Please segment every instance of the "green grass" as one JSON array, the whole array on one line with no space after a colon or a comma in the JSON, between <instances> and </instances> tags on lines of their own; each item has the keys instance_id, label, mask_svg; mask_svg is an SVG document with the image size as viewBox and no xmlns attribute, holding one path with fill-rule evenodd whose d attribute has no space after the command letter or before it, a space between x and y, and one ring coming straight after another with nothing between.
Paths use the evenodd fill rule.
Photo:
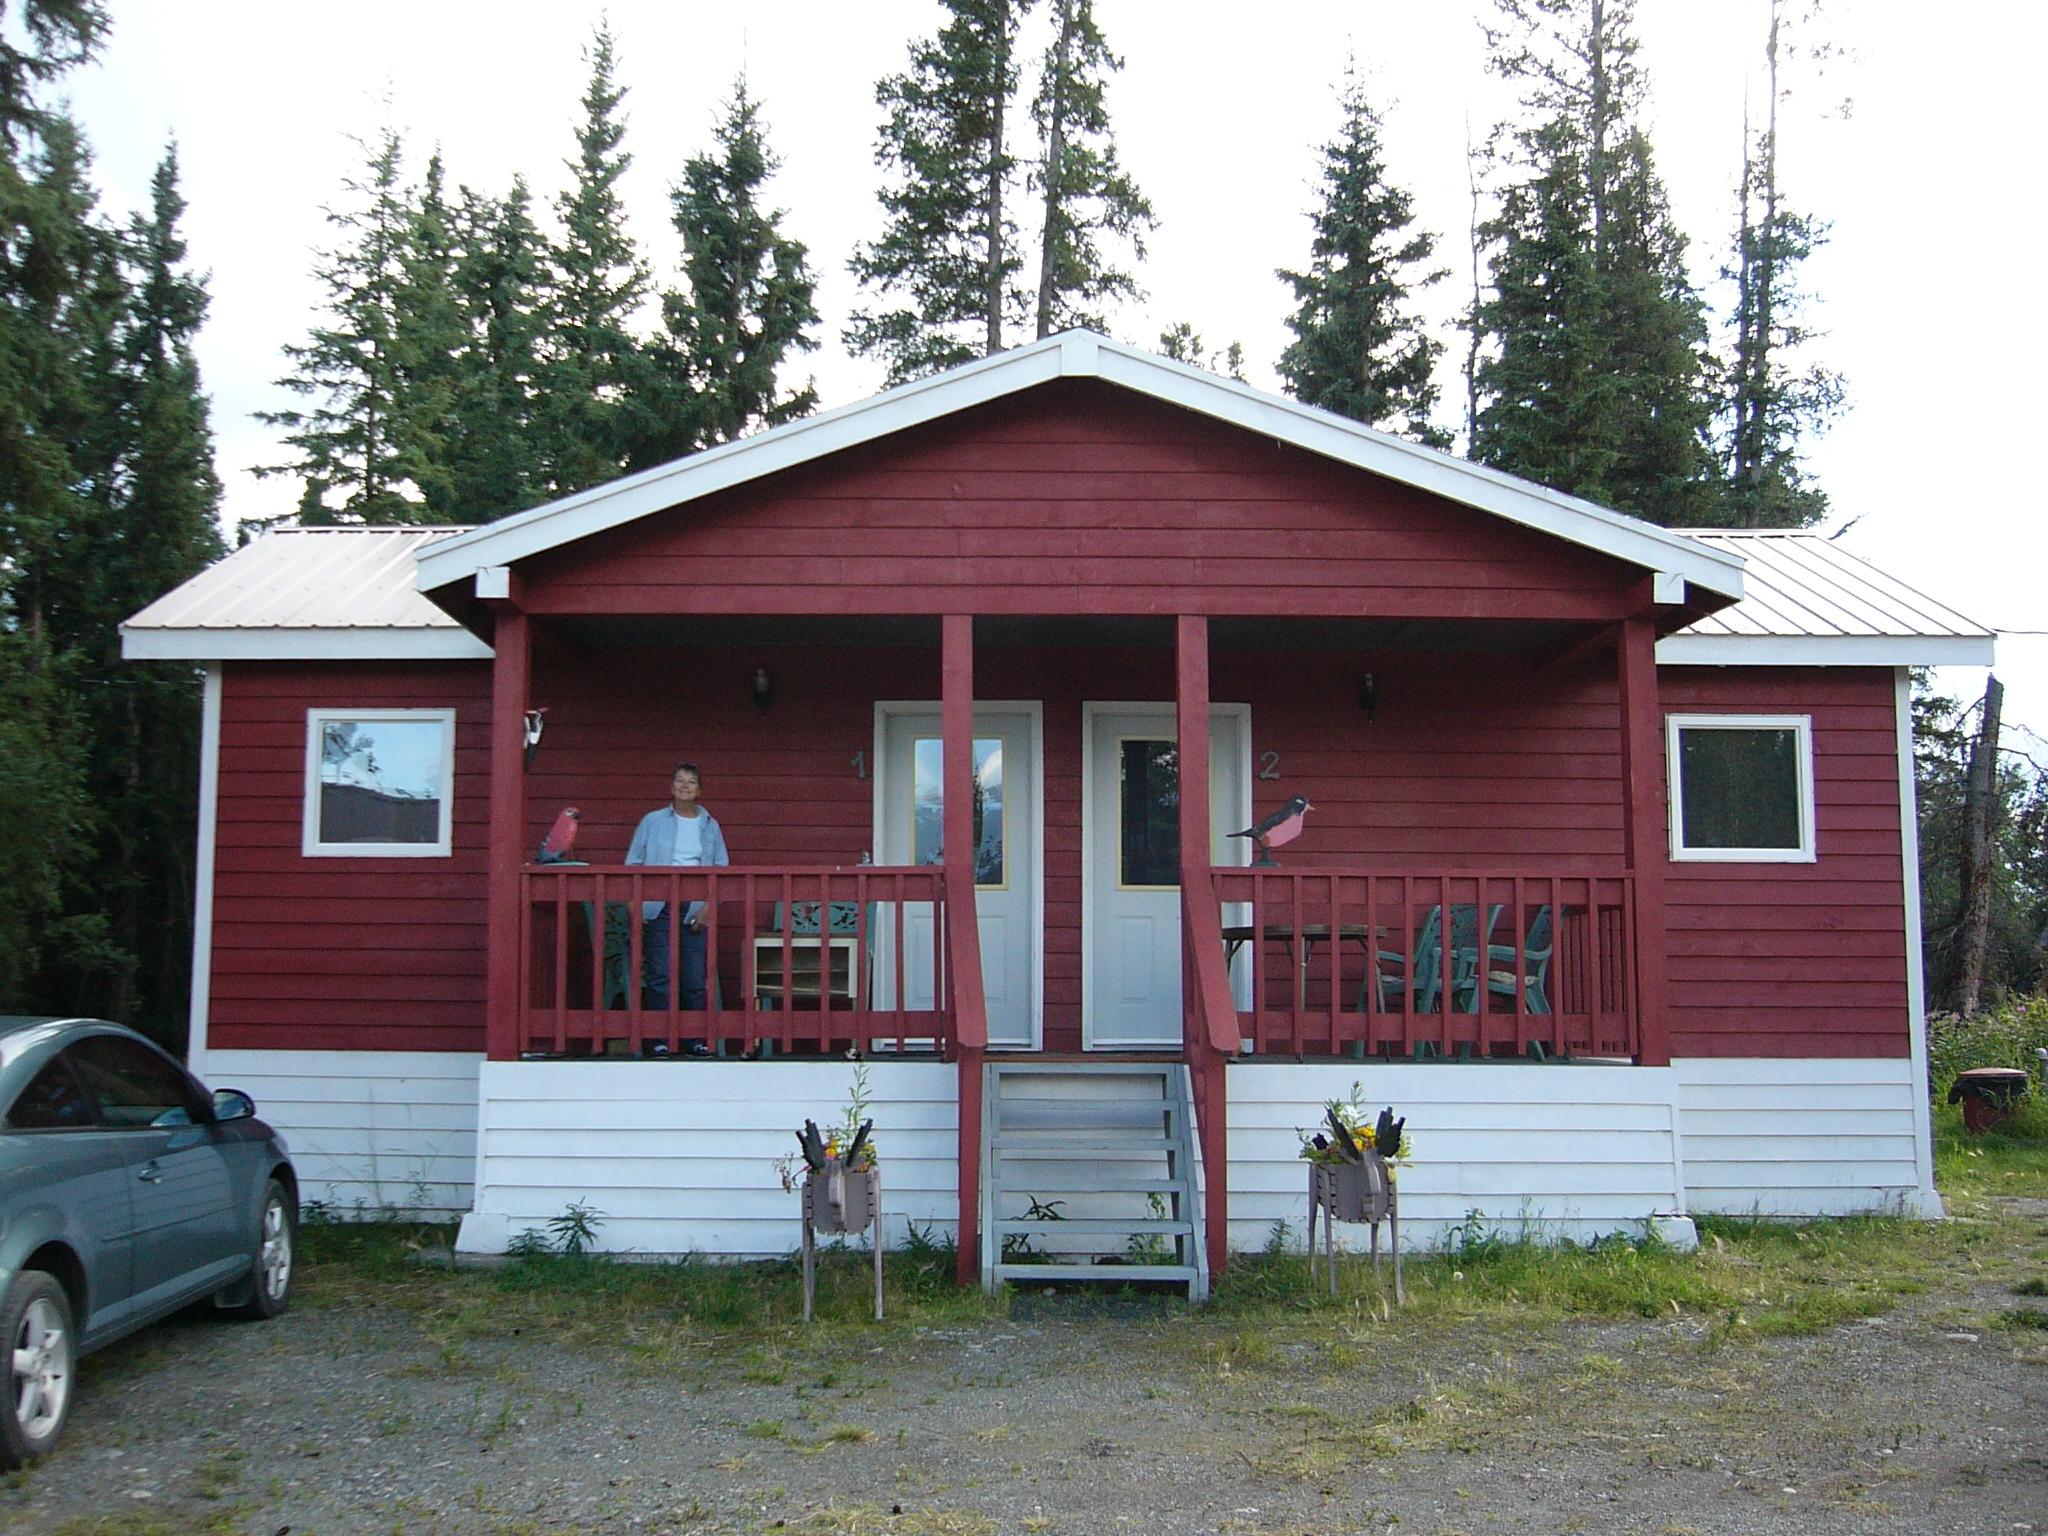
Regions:
<instances>
[{"instance_id":1,"label":"green grass","mask_svg":"<svg viewBox=\"0 0 2048 1536\"><path fill-rule=\"evenodd\" d=\"M1973 1135L1964 1130L1960 1108L1937 1103L1934 1112L1935 1149L1937 1185L1945 1195L1959 1194L1969 1198L1996 1195L2048 1198L2048 1105L2038 1097L2029 1100L2012 1119L1991 1132Z\"/></svg>"}]
</instances>

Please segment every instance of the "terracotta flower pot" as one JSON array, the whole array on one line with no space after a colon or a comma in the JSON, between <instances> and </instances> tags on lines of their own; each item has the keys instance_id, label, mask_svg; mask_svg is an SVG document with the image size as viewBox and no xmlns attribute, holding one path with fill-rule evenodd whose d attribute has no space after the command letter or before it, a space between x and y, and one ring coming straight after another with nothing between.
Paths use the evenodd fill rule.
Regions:
<instances>
[{"instance_id":1,"label":"terracotta flower pot","mask_svg":"<svg viewBox=\"0 0 2048 1536\"><path fill-rule=\"evenodd\" d=\"M849 1170L836 1160L828 1160L825 1168L806 1176L804 1196L814 1230L825 1235L866 1231L872 1223L876 1209L876 1181L873 1170Z\"/></svg>"}]
</instances>

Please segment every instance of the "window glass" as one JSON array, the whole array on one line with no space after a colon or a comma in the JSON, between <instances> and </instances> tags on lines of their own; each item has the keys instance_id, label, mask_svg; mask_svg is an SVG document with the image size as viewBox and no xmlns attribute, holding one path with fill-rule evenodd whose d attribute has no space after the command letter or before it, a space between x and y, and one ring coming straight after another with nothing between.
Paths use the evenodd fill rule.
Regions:
<instances>
[{"instance_id":1,"label":"window glass","mask_svg":"<svg viewBox=\"0 0 2048 1536\"><path fill-rule=\"evenodd\" d=\"M1003 748L1002 738L976 739L973 744L975 879L978 886L1000 887L1006 883ZM943 783L941 767L942 743L937 738L918 738L912 742L913 781L914 864L935 865L943 862Z\"/></svg>"},{"instance_id":2,"label":"window glass","mask_svg":"<svg viewBox=\"0 0 2048 1536\"><path fill-rule=\"evenodd\" d=\"M1682 848L1689 850L1799 850L1802 846L1799 734L1793 727L1732 727L1685 725L1678 729Z\"/></svg>"},{"instance_id":3,"label":"window glass","mask_svg":"<svg viewBox=\"0 0 2048 1536\"><path fill-rule=\"evenodd\" d=\"M14 1130L54 1130L88 1128L95 1124L94 1108L62 1055L45 1066L24 1088L7 1113L6 1126Z\"/></svg>"},{"instance_id":4,"label":"window glass","mask_svg":"<svg viewBox=\"0 0 2048 1536\"><path fill-rule=\"evenodd\" d=\"M1125 886L1179 886L1178 778L1176 745L1171 741L1127 739L1119 741L1120 805L1119 882Z\"/></svg>"},{"instance_id":5,"label":"window glass","mask_svg":"<svg viewBox=\"0 0 2048 1536\"><path fill-rule=\"evenodd\" d=\"M65 1051L96 1103L103 1123L116 1128L189 1125L208 1118L188 1078L170 1062L136 1041L113 1036L91 1036Z\"/></svg>"},{"instance_id":6,"label":"window glass","mask_svg":"<svg viewBox=\"0 0 2048 1536\"><path fill-rule=\"evenodd\" d=\"M444 842L447 759L451 721L438 715L409 718L367 715L353 718L321 715L313 719L316 798L312 841L322 848L346 849L372 846L437 848Z\"/></svg>"}]
</instances>

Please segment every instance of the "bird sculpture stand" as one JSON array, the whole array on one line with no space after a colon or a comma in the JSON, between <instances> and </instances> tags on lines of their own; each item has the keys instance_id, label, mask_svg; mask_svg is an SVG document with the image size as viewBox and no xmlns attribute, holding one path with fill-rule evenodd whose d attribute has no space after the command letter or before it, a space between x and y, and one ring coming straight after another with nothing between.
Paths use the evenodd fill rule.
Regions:
<instances>
[{"instance_id":1,"label":"bird sculpture stand","mask_svg":"<svg viewBox=\"0 0 2048 1536\"><path fill-rule=\"evenodd\" d=\"M837 1235L864 1231L869 1233L873 1258L875 1321L884 1320L882 1240L878 1169L853 1166L871 1130L872 1122L863 1123L844 1157L828 1157L814 1122L807 1121L798 1138L807 1168L801 1198L802 1240L803 1318L807 1324L814 1319L818 1234Z\"/></svg>"}]
</instances>

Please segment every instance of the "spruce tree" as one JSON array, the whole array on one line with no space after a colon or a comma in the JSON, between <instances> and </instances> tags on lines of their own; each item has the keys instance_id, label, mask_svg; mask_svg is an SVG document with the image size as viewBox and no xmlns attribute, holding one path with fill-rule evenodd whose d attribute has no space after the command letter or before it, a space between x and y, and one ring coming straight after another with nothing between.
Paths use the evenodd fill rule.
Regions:
<instances>
[{"instance_id":1,"label":"spruce tree","mask_svg":"<svg viewBox=\"0 0 2048 1536\"><path fill-rule=\"evenodd\" d=\"M1432 375L1443 345L1432 338L1407 303L1410 291L1440 281L1445 272L1424 266L1434 256L1435 236L1414 227L1411 196L1389 181L1381 141L1381 120L1356 77L1349 75L1340 95L1342 121L1337 137L1324 146L1320 205L1311 216L1314 234L1306 272L1279 271L1292 288L1298 306L1287 322L1295 337L1278 362L1289 392L1305 402L1371 425L1398 429L1431 447L1448 447L1450 436L1428 419L1439 395Z\"/></svg>"},{"instance_id":2,"label":"spruce tree","mask_svg":"<svg viewBox=\"0 0 2048 1536\"><path fill-rule=\"evenodd\" d=\"M1209 351L1203 338L1190 323L1183 321L1174 323L1161 332L1158 341L1158 352L1169 359L1223 374L1240 383L1245 382L1243 345L1233 340L1221 353Z\"/></svg>"},{"instance_id":3,"label":"spruce tree","mask_svg":"<svg viewBox=\"0 0 2048 1536\"><path fill-rule=\"evenodd\" d=\"M760 205L761 190L778 165L742 76L714 132L716 152L690 157L671 196L673 220L684 246L686 289L663 295L666 340L658 355L662 374L661 408L649 413L636 463L654 463L807 415L817 405L814 387L784 390L778 375L792 353L815 350L818 317L805 246L780 232L782 213Z\"/></svg>"},{"instance_id":4,"label":"spruce tree","mask_svg":"<svg viewBox=\"0 0 2048 1536\"><path fill-rule=\"evenodd\" d=\"M325 291L326 324L316 326L305 341L282 349L295 367L278 385L311 402L306 408L260 413L257 419L286 429L285 442L299 453L290 462L257 468L258 476L294 476L302 482L297 516L305 523L409 524L436 520L420 489L439 482L434 412L414 409L399 332L414 214L402 178L403 145L396 131L387 127L374 143L363 144L365 167L343 185L352 202L326 210L327 222L339 233L336 246L321 253L314 273Z\"/></svg>"},{"instance_id":5,"label":"spruce tree","mask_svg":"<svg viewBox=\"0 0 2048 1536\"><path fill-rule=\"evenodd\" d=\"M1745 114L1743 167L1738 192L1738 223L1733 266L1723 272L1736 286L1733 344L1723 407L1724 490L1720 520L1739 527L1795 527L1818 522L1827 514L1827 495L1807 479L1800 461L1801 438L1825 426L1843 398L1840 378L1820 366L1798 367L1797 352L1814 334L1802 321L1804 302L1797 280L1798 266L1827 238L1827 225L1786 205L1778 181L1780 60L1789 47L1781 0L1772 0L1766 43L1768 94L1764 129L1753 141Z\"/></svg>"},{"instance_id":6,"label":"spruce tree","mask_svg":"<svg viewBox=\"0 0 2048 1536\"><path fill-rule=\"evenodd\" d=\"M1632 0L1496 0L1504 25L1489 31L1495 72L1525 82L1525 104L1535 119L1509 134L1519 175L1504 191L1498 216L1481 229L1493 249L1492 298L1479 307L1477 322L1492 351L1478 366L1480 404L1471 451L1481 461L1664 524L1711 522L1718 492L1709 438L1712 408L1704 302L1686 274L1684 238L1673 223L1646 136L1637 122L1646 87L1635 61Z\"/></svg>"},{"instance_id":7,"label":"spruce tree","mask_svg":"<svg viewBox=\"0 0 2048 1536\"><path fill-rule=\"evenodd\" d=\"M1119 161L1105 102L1107 77L1123 68L1094 21L1093 0L1052 0L1054 34L1031 111L1040 136L1041 158L1035 179L1041 195L1042 222L1036 306L1036 336L1076 327L1105 329L1101 305L1141 296L1135 276L1113 264L1103 246L1105 238L1128 244L1135 259L1145 258L1144 235L1157 224L1150 205Z\"/></svg>"},{"instance_id":8,"label":"spruce tree","mask_svg":"<svg viewBox=\"0 0 2048 1536\"><path fill-rule=\"evenodd\" d=\"M855 313L844 339L854 352L886 361L889 382L897 383L1003 350L1005 325L1021 321L1024 311L1015 223L1005 210L1017 169L1006 135L1010 102L1017 86L1016 44L1019 21L1031 0L942 0L950 19L936 37L912 44L909 69L877 84L877 101L887 111L874 156L891 178L879 194L886 220L880 238L857 250L849 266L862 285L875 291L878 303Z\"/></svg>"},{"instance_id":9,"label":"spruce tree","mask_svg":"<svg viewBox=\"0 0 2048 1536\"><path fill-rule=\"evenodd\" d=\"M438 149L429 159L420 187L408 200L398 260L400 280L394 299L392 350L398 416L409 424L414 450L412 481L424 508L422 520L454 521L457 496L455 463L464 456L459 400L473 366L466 323L455 284L461 254L454 210L447 199L445 164Z\"/></svg>"},{"instance_id":10,"label":"spruce tree","mask_svg":"<svg viewBox=\"0 0 2048 1536\"><path fill-rule=\"evenodd\" d=\"M563 234L553 254L554 278L549 312L548 365L542 389L543 470L551 495L569 494L615 477L626 465L630 449L632 400L646 388L646 366L632 329L633 317L650 296L650 276L626 227L617 185L633 161L624 149L626 88L618 84L615 40L607 24L599 24L587 55L591 71L582 100L584 116L577 134L578 155L568 163L573 183L556 201Z\"/></svg>"},{"instance_id":11,"label":"spruce tree","mask_svg":"<svg viewBox=\"0 0 2048 1536\"><path fill-rule=\"evenodd\" d=\"M456 217L458 255L452 278L466 333L466 362L458 380L452 416L457 428L449 452L450 517L457 522L483 522L523 510L545 498L538 420L549 281L545 241L532 220L530 192L518 179L501 200L463 189Z\"/></svg>"}]
</instances>

